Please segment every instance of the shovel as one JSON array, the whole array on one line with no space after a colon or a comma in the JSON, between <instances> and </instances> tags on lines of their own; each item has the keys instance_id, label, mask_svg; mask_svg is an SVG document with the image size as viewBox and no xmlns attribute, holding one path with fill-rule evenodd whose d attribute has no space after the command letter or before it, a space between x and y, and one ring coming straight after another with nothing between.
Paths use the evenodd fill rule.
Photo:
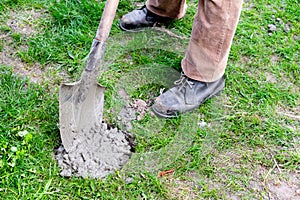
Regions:
<instances>
[{"instance_id":1,"label":"shovel","mask_svg":"<svg viewBox=\"0 0 300 200\"><path fill-rule=\"evenodd\" d=\"M104 88L98 84L97 79L101 61L105 51L106 41L108 37L119 1L120 0L107 0L95 38L93 41L87 61L84 71L82 72L80 80L78 82L61 84L59 94L59 118L60 132L62 143L66 151L68 152L72 149L73 142L81 133L88 133L90 129L102 123L104 100Z\"/></svg>"}]
</instances>

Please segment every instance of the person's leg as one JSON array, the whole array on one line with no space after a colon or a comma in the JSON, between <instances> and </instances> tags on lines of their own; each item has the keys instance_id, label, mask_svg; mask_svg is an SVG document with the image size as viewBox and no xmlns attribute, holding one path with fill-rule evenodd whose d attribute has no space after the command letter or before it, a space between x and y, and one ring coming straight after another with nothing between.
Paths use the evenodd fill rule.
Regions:
<instances>
[{"instance_id":1,"label":"person's leg","mask_svg":"<svg viewBox=\"0 0 300 200\"><path fill-rule=\"evenodd\" d=\"M152 27L156 25L161 23L165 23L169 21L183 17L186 11L186 5L185 0L147 0L146 5L143 7L132 11L123 16L119 25L122 30L127 31L136 31L140 28L147 27Z\"/></svg>"},{"instance_id":2,"label":"person's leg","mask_svg":"<svg viewBox=\"0 0 300 200\"><path fill-rule=\"evenodd\" d=\"M172 117L177 116L178 113L183 113L197 108L206 100L215 96L223 89L225 85L223 77L227 63L229 52L240 14L242 7L242 0L199 0L198 11L194 21L192 35L184 58L181 63L184 74L174 87L159 96L152 107L153 111L158 115L164 117Z\"/></svg>"},{"instance_id":3,"label":"person's leg","mask_svg":"<svg viewBox=\"0 0 300 200\"><path fill-rule=\"evenodd\" d=\"M186 9L186 4L185 0L147 0L146 5L147 9L156 14L163 17L169 17L167 18L177 19L181 18L185 15Z\"/></svg>"},{"instance_id":4,"label":"person's leg","mask_svg":"<svg viewBox=\"0 0 300 200\"><path fill-rule=\"evenodd\" d=\"M208 82L212 82L217 80L223 76L227 63L229 52L240 14L242 7L242 0L199 0L198 11L195 17L192 33L188 47L186 51L185 57L182 61L182 67L185 74L188 77L199 81Z\"/></svg>"}]
</instances>

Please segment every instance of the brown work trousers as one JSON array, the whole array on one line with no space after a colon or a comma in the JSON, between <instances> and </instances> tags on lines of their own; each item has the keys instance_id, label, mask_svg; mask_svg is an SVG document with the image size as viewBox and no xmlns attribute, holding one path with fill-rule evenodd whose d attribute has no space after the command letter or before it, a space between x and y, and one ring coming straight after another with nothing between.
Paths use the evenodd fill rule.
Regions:
<instances>
[{"instance_id":1,"label":"brown work trousers","mask_svg":"<svg viewBox=\"0 0 300 200\"><path fill-rule=\"evenodd\" d=\"M242 7L243 0L199 0L197 13L195 17L191 37L186 52L181 64L183 71L187 76L193 79L206 82L212 82L217 80L223 76L227 63L230 49ZM158 15L171 18L178 19L184 16L186 9L186 5L185 0L147 0L146 5L149 10Z\"/></svg>"}]
</instances>

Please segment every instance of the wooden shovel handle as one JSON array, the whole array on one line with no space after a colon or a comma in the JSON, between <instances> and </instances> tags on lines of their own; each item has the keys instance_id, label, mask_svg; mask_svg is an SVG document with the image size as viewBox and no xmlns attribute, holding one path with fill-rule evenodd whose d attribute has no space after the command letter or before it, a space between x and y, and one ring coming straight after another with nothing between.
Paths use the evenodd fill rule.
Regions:
<instances>
[{"instance_id":1,"label":"wooden shovel handle","mask_svg":"<svg viewBox=\"0 0 300 200\"><path fill-rule=\"evenodd\" d=\"M101 20L96 34L96 38L95 39L101 42L106 42L107 39L109 35L112 24L114 19L119 2L119 0L107 0L105 6L104 10L102 14Z\"/></svg>"},{"instance_id":2,"label":"wooden shovel handle","mask_svg":"<svg viewBox=\"0 0 300 200\"><path fill-rule=\"evenodd\" d=\"M101 20L99 24L95 39L93 41L85 69L86 70L84 71L89 73L93 72L95 76L92 78L96 80L96 77L100 66L100 62L103 56L105 51L106 41L109 35L110 31L116 12L119 1L120 0L107 0L105 6L104 10L102 14ZM84 73L82 73L81 79L88 79L92 77L85 76L88 74Z\"/></svg>"}]
</instances>

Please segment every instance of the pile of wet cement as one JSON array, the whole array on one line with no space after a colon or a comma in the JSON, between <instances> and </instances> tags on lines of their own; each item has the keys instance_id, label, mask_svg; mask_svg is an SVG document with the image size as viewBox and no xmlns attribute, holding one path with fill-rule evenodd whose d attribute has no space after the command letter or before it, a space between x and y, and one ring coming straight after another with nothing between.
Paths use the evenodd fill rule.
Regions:
<instances>
[{"instance_id":1,"label":"pile of wet cement","mask_svg":"<svg viewBox=\"0 0 300 200\"><path fill-rule=\"evenodd\" d=\"M61 170L60 175L66 177L75 176L79 177L83 177L102 178L115 171L121 168L129 159L131 155L131 150L132 146L129 139L127 139L131 137L126 133L121 131L116 128L109 127L105 122L100 125L96 125L88 131L83 131L77 135L69 152L66 152L62 145L55 150L55 157Z\"/></svg>"}]
</instances>

